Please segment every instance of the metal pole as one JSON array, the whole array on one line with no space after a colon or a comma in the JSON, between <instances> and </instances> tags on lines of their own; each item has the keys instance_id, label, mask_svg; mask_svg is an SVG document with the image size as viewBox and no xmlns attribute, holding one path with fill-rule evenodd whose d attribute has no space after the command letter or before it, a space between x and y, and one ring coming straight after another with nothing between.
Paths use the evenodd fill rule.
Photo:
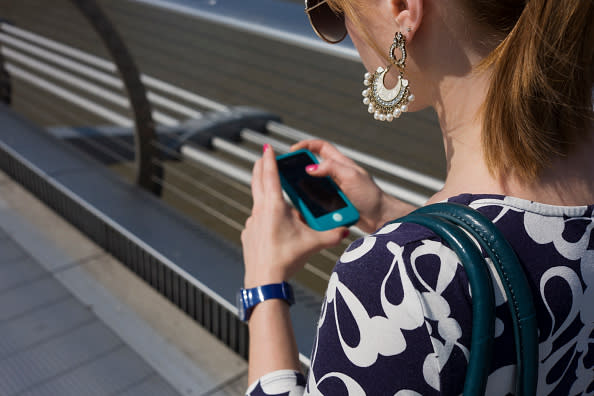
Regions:
<instances>
[{"instance_id":1,"label":"metal pole","mask_svg":"<svg viewBox=\"0 0 594 396\"><path fill-rule=\"evenodd\" d=\"M141 81L139 71L121 37L114 26L95 0L71 0L88 20L102 40L118 69L128 93L135 120L135 148L136 184L158 195L161 193L161 186L155 179L161 180L163 176L163 169L159 162L151 160L159 155L152 142L156 140L155 126L152 116L151 106L147 98L146 89Z\"/></svg>"},{"instance_id":2,"label":"metal pole","mask_svg":"<svg viewBox=\"0 0 594 396\"><path fill-rule=\"evenodd\" d=\"M1 102L7 105L11 105L11 93L12 91L10 75L6 69L4 60L1 50L0 53L0 102Z\"/></svg>"}]
</instances>

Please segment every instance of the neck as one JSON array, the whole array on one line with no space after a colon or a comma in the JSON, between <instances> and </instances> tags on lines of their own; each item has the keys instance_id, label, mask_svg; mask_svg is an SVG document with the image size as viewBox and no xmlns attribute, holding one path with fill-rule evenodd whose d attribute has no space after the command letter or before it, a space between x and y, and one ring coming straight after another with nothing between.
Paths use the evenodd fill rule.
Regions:
<instances>
[{"instance_id":1,"label":"neck","mask_svg":"<svg viewBox=\"0 0 594 396\"><path fill-rule=\"evenodd\" d=\"M447 76L441 79L435 90L433 106L437 113L443 137L447 169L447 175L444 188L433 197L430 202L439 201L451 196L466 192L471 193L479 192L500 193L497 189L497 183L489 173L483 158L481 143L481 136L482 120L480 115L481 105L483 103L488 86L488 77L485 72L481 74L470 72L463 76Z\"/></svg>"},{"instance_id":2,"label":"neck","mask_svg":"<svg viewBox=\"0 0 594 396\"><path fill-rule=\"evenodd\" d=\"M478 193L506 195L554 205L586 205L594 203L594 163L591 159L591 154L594 150L594 139L581 143L568 157L554 160L551 167L543 172L540 177L530 183L525 182L512 175L501 175L496 177L490 173L485 163L481 143L481 132L482 128L481 107L488 89L489 79L489 71L479 73L471 72L463 76L450 76L443 78L437 86L433 105L438 115L443 136L447 168L447 175L444 188L432 197L428 203L437 202L462 193Z\"/></svg>"}]
</instances>

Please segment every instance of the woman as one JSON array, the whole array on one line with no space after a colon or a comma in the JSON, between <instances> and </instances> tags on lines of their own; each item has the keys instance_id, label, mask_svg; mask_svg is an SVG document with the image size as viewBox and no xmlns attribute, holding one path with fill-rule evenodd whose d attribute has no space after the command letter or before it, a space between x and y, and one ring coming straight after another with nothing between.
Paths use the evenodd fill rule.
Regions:
<instances>
[{"instance_id":1,"label":"woman","mask_svg":"<svg viewBox=\"0 0 594 396\"><path fill-rule=\"evenodd\" d=\"M594 57L594 3L589 0L448 0L321 0L307 2L313 26L330 43L341 40L340 25L312 14L331 7L345 18L346 27L368 71L364 103L377 120L393 121L404 112L432 106L438 114L447 160L447 179L444 187L428 203L449 200L477 208L499 227L516 251L526 271L535 297L539 328L539 394L594 394L594 184L592 91ZM468 282L455 254L433 234L418 225L381 225L413 209L381 192L365 171L324 141L308 141L297 144L294 149L305 147L319 154L324 162L307 170L312 176L331 176L361 212L360 228L373 234L352 244L338 261L330 280L318 326L308 380L299 373L298 355L289 317L289 305L281 299L269 299L253 307L250 320L249 394L349 394L353 395L460 394L463 387L472 319ZM284 282L297 272L312 253L337 243L347 234L344 228L319 233L309 229L283 200L272 149L265 145L263 157L255 164L252 187L255 206L242 235L246 270L245 288ZM514 393L514 355L511 321L501 289L496 286L497 318L494 354L487 394Z\"/></svg>"}]
</instances>

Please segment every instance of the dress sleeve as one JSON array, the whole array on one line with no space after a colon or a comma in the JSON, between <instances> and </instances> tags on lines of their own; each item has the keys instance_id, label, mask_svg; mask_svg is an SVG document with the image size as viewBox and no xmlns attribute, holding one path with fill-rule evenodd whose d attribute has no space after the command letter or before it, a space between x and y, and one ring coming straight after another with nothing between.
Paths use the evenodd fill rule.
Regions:
<instances>
[{"instance_id":1,"label":"dress sleeve","mask_svg":"<svg viewBox=\"0 0 594 396\"><path fill-rule=\"evenodd\" d=\"M458 282L459 268L457 256L426 229L410 224L390 224L374 234L354 242L341 257L331 276L317 329L317 335L311 359L312 363L306 388L305 395L331 395L338 394L361 395L438 395L451 383L463 384L467 351L461 342L460 326L450 315L448 299L459 295L444 295L450 284ZM446 385L441 380L444 368L449 364L447 371L450 377ZM445 394L459 394L458 389L449 389ZM460 291L457 284L453 289Z\"/></svg>"},{"instance_id":2,"label":"dress sleeve","mask_svg":"<svg viewBox=\"0 0 594 396\"><path fill-rule=\"evenodd\" d=\"M270 396L274 395L293 396L299 396L303 395L306 381L302 373L291 370L278 370L263 376L248 388L245 396Z\"/></svg>"}]
</instances>

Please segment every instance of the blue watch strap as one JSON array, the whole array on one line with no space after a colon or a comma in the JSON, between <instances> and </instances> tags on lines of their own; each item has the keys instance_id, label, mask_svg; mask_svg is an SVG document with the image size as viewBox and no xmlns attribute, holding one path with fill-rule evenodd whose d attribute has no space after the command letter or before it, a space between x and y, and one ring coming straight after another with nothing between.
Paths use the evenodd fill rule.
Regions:
<instances>
[{"instance_id":1,"label":"blue watch strap","mask_svg":"<svg viewBox=\"0 0 594 396\"><path fill-rule=\"evenodd\" d=\"M281 283L269 284L247 289L240 289L238 301L239 316L242 321L247 321L251 315L253 307L260 303L269 299L284 299L289 305L293 305L295 301L292 286L287 282L283 282Z\"/></svg>"}]
</instances>

